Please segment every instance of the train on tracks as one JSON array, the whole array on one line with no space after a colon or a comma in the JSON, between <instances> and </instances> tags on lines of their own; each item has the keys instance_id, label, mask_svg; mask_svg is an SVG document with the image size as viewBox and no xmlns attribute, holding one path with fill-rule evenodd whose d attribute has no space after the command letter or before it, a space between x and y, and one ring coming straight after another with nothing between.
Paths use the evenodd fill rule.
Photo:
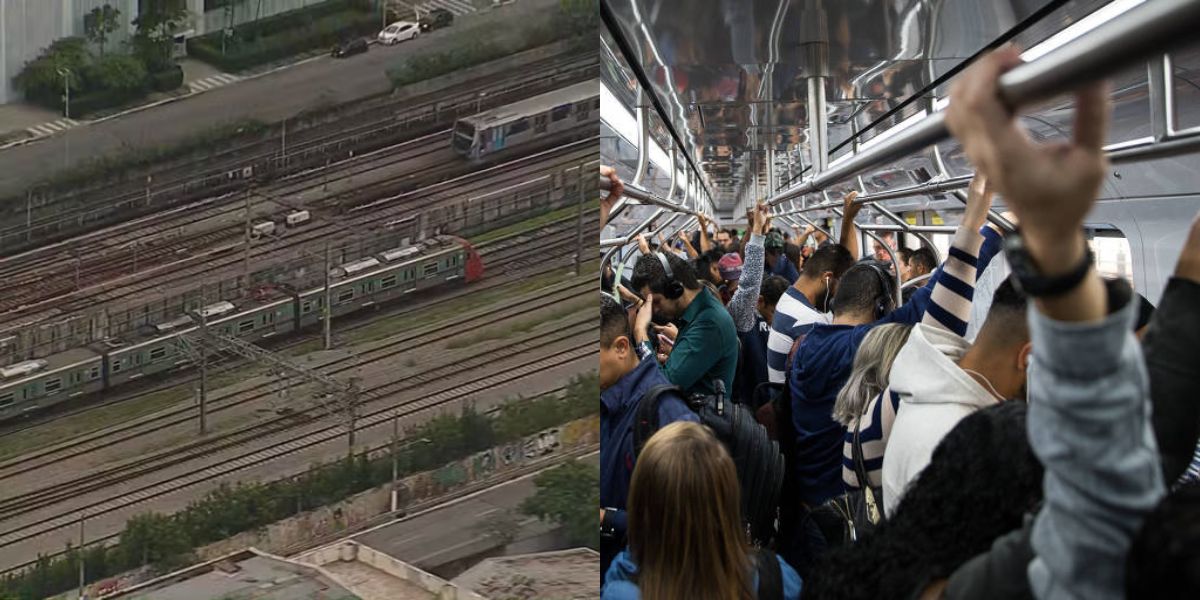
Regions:
<instances>
[{"instance_id":1,"label":"train on tracks","mask_svg":"<svg viewBox=\"0 0 1200 600\"><path fill-rule=\"evenodd\" d=\"M197 333L198 326L193 317L185 316L148 327L145 336L133 341L108 340L97 346L75 348L43 359L27 361L0 368L0 421L9 420L88 394L107 390L138 379L189 366L191 362L180 336ZM475 281L483 276L484 263L476 250L463 238L441 235L426 240L417 245L394 249L332 268L329 301L331 316L336 318L403 297L419 290ZM226 300L202 307L197 312L211 331L226 336L255 341L287 334L318 324L325 309L326 292L323 286L302 291L281 289L237 305Z\"/></svg>"},{"instance_id":2,"label":"train on tracks","mask_svg":"<svg viewBox=\"0 0 1200 600\"><path fill-rule=\"evenodd\" d=\"M573 130L585 124L595 124L600 115L599 79L592 79L471 116L458 119L453 129L451 144L453 149L472 160L478 160L495 152L523 145L557 134Z\"/></svg>"}]
</instances>

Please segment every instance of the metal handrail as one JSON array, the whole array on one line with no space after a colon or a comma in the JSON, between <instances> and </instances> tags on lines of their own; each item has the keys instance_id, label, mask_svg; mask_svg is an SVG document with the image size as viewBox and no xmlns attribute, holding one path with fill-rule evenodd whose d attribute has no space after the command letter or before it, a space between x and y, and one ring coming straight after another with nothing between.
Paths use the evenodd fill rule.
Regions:
<instances>
[{"instance_id":1,"label":"metal handrail","mask_svg":"<svg viewBox=\"0 0 1200 600\"><path fill-rule=\"evenodd\" d=\"M1139 6L1034 61L1017 67L1002 75L998 82L999 96L1010 109L1026 106L1072 90L1086 83L1100 79L1187 43L1200 23L1200 3L1193 0L1157 0ZM890 138L818 173L795 186L770 198L767 202L774 206L784 201L819 191L859 174L890 163L948 138L944 110L928 115L914 125Z\"/></svg>"}]
</instances>

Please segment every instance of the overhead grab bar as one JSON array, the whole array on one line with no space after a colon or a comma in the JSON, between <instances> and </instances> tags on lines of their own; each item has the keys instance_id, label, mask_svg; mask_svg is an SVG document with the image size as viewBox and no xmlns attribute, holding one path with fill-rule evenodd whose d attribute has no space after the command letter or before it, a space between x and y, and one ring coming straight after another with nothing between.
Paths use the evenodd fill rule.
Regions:
<instances>
[{"instance_id":1,"label":"overhead grab bar","mask_svg":"<svg viewBox=\"0 0 1200 600\"><path fill-rule=\"evenodd\" d=\"M1056 96L1173 50L1193 39L1193 33L1200 24L1200 3L1193 0L1156 0L1139 6L1032 62L1021 65L1002 75L998 83L999 96L1010 108L1014 109ZM877 145L861 151L769 199L771 205L828 188L861 173L883 166L948 138L944 110L930 114L912 126Z\"/></svg>"}]
</instances>

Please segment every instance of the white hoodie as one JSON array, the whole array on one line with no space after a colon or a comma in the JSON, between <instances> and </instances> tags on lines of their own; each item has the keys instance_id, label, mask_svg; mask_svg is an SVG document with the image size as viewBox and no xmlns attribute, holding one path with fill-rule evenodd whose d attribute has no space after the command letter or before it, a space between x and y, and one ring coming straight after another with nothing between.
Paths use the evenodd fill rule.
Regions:
<instances>
[{"instance_id":1,"label":"white hoodie","mask_svg":"<svg viewBox=\"0 0 1200 600\"><path fill-rule=\"evenodd\" d=\"M971 345L968 341L950 331L923 322L914 326L909 338L896 357L890 375L890 389L901 397L899 408L888 439L883 464L882 481L885 512L889 517L893 514L907 487L929 463L934 449L959 421L978 410L997 403L997 399L972 377L958 367L957 363Z\"/></svg>"}]
</instances>

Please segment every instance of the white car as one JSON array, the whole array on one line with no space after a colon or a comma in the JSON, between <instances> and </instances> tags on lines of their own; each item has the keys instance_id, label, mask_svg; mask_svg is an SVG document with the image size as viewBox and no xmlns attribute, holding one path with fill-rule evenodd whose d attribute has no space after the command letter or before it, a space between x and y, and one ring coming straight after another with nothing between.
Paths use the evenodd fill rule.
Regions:
<instances>
[{"instance_id":1,"label":"white car","mask_svg":"<svg viewBox=\"0 0 1200 600\"><path fill-rule=\"evenodd\" d=\"M390 25L380 32L378 36L380 43L387 45L392 45L396 43L416 38L419 33L419 26L417 22L399 21Z\"/></svg>"}]
</instances>

